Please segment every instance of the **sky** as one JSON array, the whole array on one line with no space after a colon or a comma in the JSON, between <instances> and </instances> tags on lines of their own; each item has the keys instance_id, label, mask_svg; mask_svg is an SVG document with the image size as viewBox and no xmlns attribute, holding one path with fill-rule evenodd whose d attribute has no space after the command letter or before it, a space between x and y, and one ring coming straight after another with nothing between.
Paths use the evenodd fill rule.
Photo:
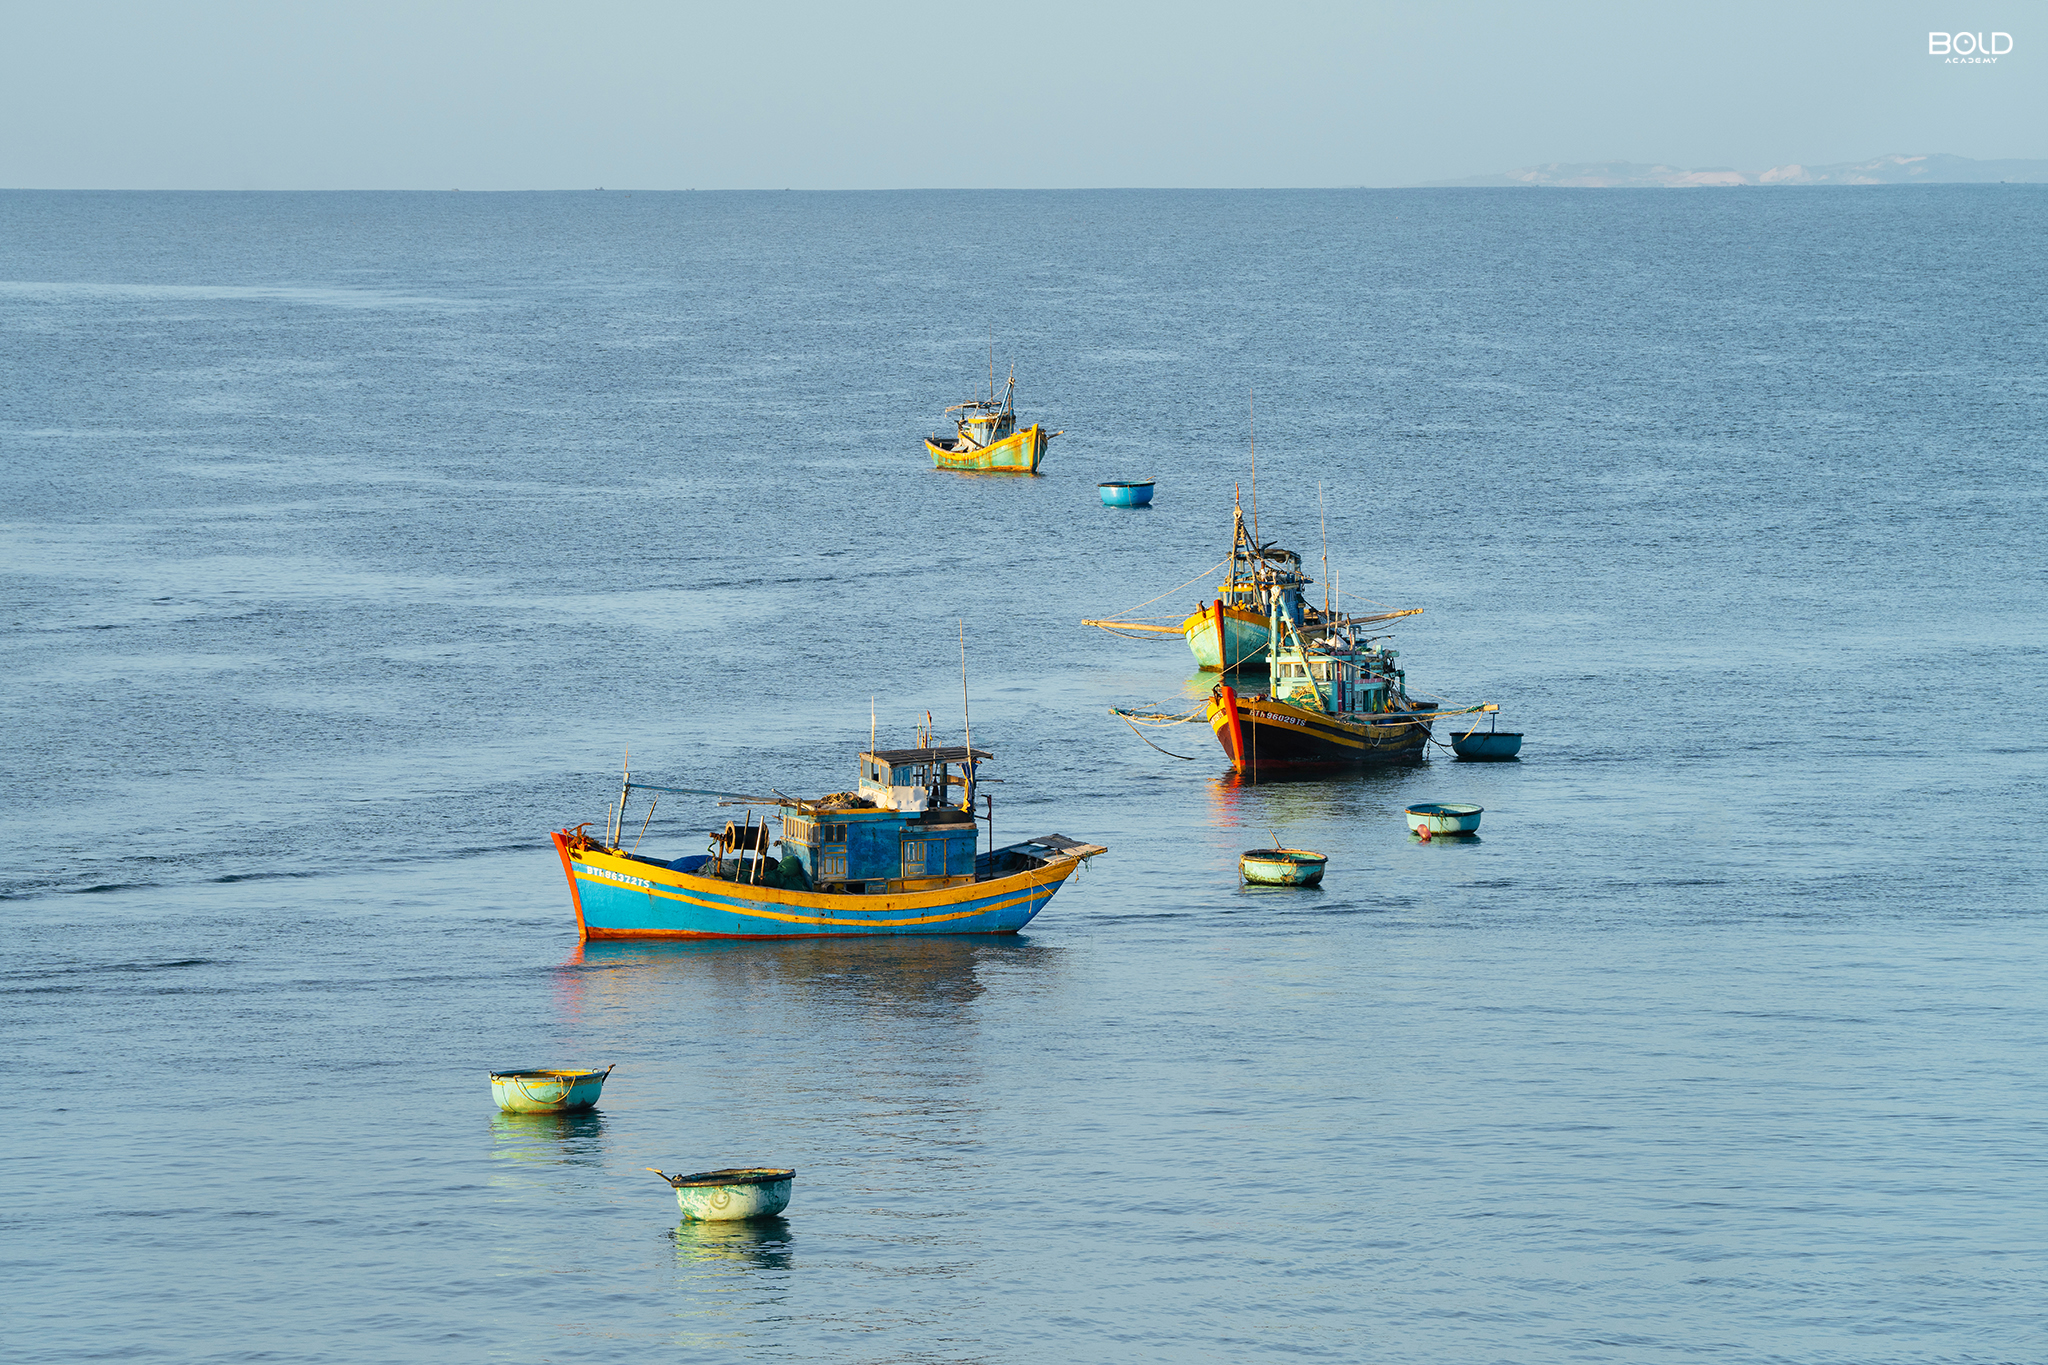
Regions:
<instances>
[{"instance_id":1,"label":"sky","mask_svg":"<svg viewBox=\"0 0 2048 1365\"><path fill-rule=\"evenodd\" d=\"M2048 158L2048 5L2041 0L1889 0L1691 4L1388 3L1045 0L1006 9L939 3L646 2L639 0L294 3L0 0L0 187L150 189L803 189L1394 186L1457 178L1546 162L1619 160L1747 170L1859 160L1892 151L1992 158ZM1928 53L1930 31L2009 32L2013 50L1993 65L1954 65Z\"/></svg>"}]
</instances>

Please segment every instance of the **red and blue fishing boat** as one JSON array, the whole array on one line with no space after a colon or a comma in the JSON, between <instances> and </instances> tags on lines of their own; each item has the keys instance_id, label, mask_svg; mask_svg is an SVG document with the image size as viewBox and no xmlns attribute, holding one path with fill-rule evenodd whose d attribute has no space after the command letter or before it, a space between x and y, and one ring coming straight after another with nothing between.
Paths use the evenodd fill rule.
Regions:
<instances>
[{"instance_id":1,"label":"red and blue fishing boat","mask_svg":"<svg viewBox=\"0 0 2048 1365\"><path fill-rule=\"evenodd\" d=\"M1249 777L1276 771L1329 769L1424 760L1434 722L1443 717L1497 711L1492 703L1453 709L1410 698L1399 654L1384 643L1390 636L1367 634L1367 624L1387 617L1310 616L1303 595L1306 575L1276 571L1259 585L1265 598L1267 687L1263 693L1242 692L1229 683L1217 683L1203 707L1184 714L1163 714L1153 709L1111 709L1136 729L1140 724L1161 727L1206 720L1236 771Z\"/></svg>"},{"instance_id":2,"label":"red and blue fishing boat","mask_svg":"<svg viewBox=\"0 0 2048 1365\"><path fill-rule=\"evenodd\" d=\"M1266 585L1269 635L1267 691L1246 696L1227 684L1216 685L1205 708L1205 717L1235 769L1248 775L1270 770L1336 768L1423 760L1434 722L1442 717L1498 710L1493 704L1451 709L1410 698L1399 654L1351 620L1328 620L1309 626L1299 583L1282 577Z\"/></svg>"},{"instance_id":3,"label":"red and blue fishing boat","mask_svg":"<svg viewBox=\"0 0 2048 1365\"><path fill-rule=\"evenodd\" d=\"M978 766L992 754L969 746L939 747L926 744L913 749L863 751L857 789L807 800L635 783L629 771L601 838L590 834L588 824L553 832L582 939L743 939L926 934L1012 934L1024 929L1086 860L1107 849L1052 833L997 848L983 851L974 807ZM628 807L637 791L649 794L648 822L662 794L702 796L748 807L746 818L713 831L706 853L665 859L624 846Z\"/></svg>"}]
</instances>

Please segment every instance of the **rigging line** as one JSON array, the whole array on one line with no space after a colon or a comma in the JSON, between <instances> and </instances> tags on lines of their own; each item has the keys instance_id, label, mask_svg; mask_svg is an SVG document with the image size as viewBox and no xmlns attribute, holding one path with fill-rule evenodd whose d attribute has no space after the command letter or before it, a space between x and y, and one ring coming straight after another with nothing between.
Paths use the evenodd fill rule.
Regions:
<instances>
[{"instance_id":1,"label":"rigging line","mask_svg":"<svg viewBox=\"0 0 2048 1365\"><path fill-rule=\"evenodd\" d=\"M1164 755L1183 761L1195 761L1194 757L1175 754L1165 750L1144 736L1130 721L1128 717L1119 717L1126 720L1132 731L1140 740Z\"/></svg>"},{"instance_id":2,"label":"rigging line","mask_svg":"<svg viewBox=\"0 0 2048 1365\"><path fill-rule=\"evenodd\" d=\"M1107 624L1099 624L1098 628L1103 629L1108 633L1119 638L1136 641L1153 642L1159 637L1155 634L1135 634L1118 630Z\"/></svg>"},{"instance_id":3,"label":"rigging line","mask_svg":"<svg viewBox=\"0 0 2048 1365\"><path fill-rule=\"evenodd\" d=\"M1128 617L1135 612L1210 576L1229 562L1227 557L1183 583L1127 610L1116 614L1116 617Z\"/></svg>"},{"instance_id":4,"label":"rigging line","mask_svg":"<svg viewBox=\"0 0 2048 1365\"><path fill-rule=\"evenodd\" d=\"M1123 709L1113 708L1112 713L1132 724L1142 724L1154 728L1172 728L1179 725L1198 722L1205 718L1200 713L1178 716L1161 716L1156 713L1146 714Z\"/></svg>"},{"instance_id":5,"label":"rigging line","mask_svg":"<svg viewBox=\"0 0 2048 1365\"><path fill-rule=\"evenodd\" d=\"M1138 706L1110 708L1113 714L1138 719L1177 723L1191 719L1201 718L1205 714L1206 704L1197 705L1188 710L1174 711L1163 710L1164 702L1156 701Z\"/></svg>"}]
</instances>

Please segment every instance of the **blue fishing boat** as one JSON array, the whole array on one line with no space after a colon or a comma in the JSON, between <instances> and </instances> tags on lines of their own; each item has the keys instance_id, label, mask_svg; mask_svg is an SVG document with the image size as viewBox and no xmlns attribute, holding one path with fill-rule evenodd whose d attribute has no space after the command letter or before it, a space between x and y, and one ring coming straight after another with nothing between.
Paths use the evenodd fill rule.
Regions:
<instances>
[{"instance_id":1,"label":"blue fishing boat","mask_svg":"<svg viewBox=\"0 0 2048 1365\"><path fill-rule=\"evenodd\" d=\"M1105 482L1098 485L1100 500L1105 506L1120 507L1132 507L1150 505L1154 490L1154 480L1139 481L1117 481Z\"/></svg>"},{"instance_id":2,"label":"blue fishing boat","mask_svg":"<svg viewBox=\"0 0 2048 1365\"><path fill-rule=\"evenodd\" d=\"M916 748L862 752L857 789L808 800L635 783L628 772L602 838L588 834L588 824L553 832L582 939L742 939L921 934L1016 933L1029 923L1084 861L1108 850L1054 833L981 852L975 806L978 766L993 755L973 748L925 745ZM627 807L636 792L717 797L725 804L749 806L746 819L713 831L707 853L666 859L623 847ZM754 807L773 810L756 824Z\"/></svg>"}]
</instances>

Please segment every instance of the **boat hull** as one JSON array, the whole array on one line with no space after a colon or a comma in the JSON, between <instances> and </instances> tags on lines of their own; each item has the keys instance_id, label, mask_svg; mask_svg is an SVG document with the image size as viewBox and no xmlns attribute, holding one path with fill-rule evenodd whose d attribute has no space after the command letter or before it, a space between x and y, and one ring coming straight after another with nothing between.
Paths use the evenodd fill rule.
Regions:
<instances>
[{"instance_id":1,"label":"boat hull","mask_svg":"<svg viewBox=\"0 0 2048 1365\"><path fill-rule=\"evenodd\" d=\"M777 1178L751 1178L731 1183L680 1185L675 1188L676 1200L684 1218L694 1221L732 1221L776 1216L783 1212L790 1200L794 1171Z\"/></svg>"},{"instance_id":2,"label":"boat hull","mask_svg":"<svg viewBox=\"0 0 2048 1365\"><path fill-rule=\"evenodd\" d=\"M1190 615L1181 624L1181 629L1201 671L1224 672L1265 663L1270 637L1268 619L1264 613L1213 602L1210 606Z\"/></svg>"},{"instance_id":3,"label":"boat hull","mask_svg":"<svg viewBox=\"0 0 2048 1365\"><path fill-rule=\"evenodd\" d=\"M1404 815L1411 833L1422 834L1426 830L1429 835L1471 835L1477 833L1484 808L1473 805L1434 803L1426 803L1406 808Z\"/></svg>"},{"instance_id":4,"label":"boat hull","mask_svg":"<svg viewBox=\"0 0 2048 1365\"><path fill-rule=\"evenodd\" d=\"M599 1073L550 1070L516 1071L490 1074L494 1100L503 1112L531 1114L577 1112L594 1108L609 1072L609 1068Z\"/></svg>"},{"instance_id":5,"label":"boat hull","mask_svg":"<svg viewBox=\"0 0 2048 1365\"><path fill-rule=\"evenodd\" d=\"M1155 485L1150 481L1139 482L1112 482L1098 485L1100 500L1105 506L1120 507L1132 507L1150 505Z\"/></svg>"},{"instance_id":6,"label":"boat hull","mask_svg":"<svg viewBox=\"0 0 2048 1365\"><path fill-rule=\"evenodd\" d=\"M660 863L593 847L577 849L566 830L552 835L569 881L581 937L585 940L636 939L760 939L941 934L1008 934L1025 928L1082 862L1080 857L1057 857L1038 867L997 878L928 890L862 895L788 891L695 875Z\"/></svg>"},{"instance_id":7,"label":"boat hull","mask_svg":"<svg viewBox=\"0 0 2048 1365\"><path fill-rule=\"evenodd\" d=\"M1517 759L1523 738L1522 734L1513 732L1477 731L1467 734L1453 734L1452 743L1457 759L1469 761L1507 761Z\"/></svg>"},{"instance_id":8,"label":"boat hull","mask_svg":"<svg viewBox=\"0 0 2048 1365\"><path fill-rule=\"evenodd\" d=\"M1239 697L1231 687L1218 687L1207 705L1208 722L1234 767L1241 772L1327 769L1422 761L1430 735L1432 721L1397 719L1397 713L1341 717L1262 697Z\"/></svg>"},{"instance_id":9,"label":"boat hull","mask_svg":"<svg viewBox=\"0 0 2048 1365\"><path fill-rule=\"evenodd\" d=\"M1038 423L984 447L965 451L956 451L929 439L924 442L936 468L973 472L1034 473L1042 460L1051 436Z\"/></svg>"},{"instance_id":10,"label":"boat hull","mask_svg":"<svg viewBox=\"0 0 2048 1365\"><path fill-rule=\"evenodd\" d=\"M1326 867L1327 859L1317 856L1298 853L1284 857L1284 851L1264 850L1245 853L1240 860L1240 875L1246 883L1279 886L1313 886L1320 883Z\"/></svg>"}]
</instances>

